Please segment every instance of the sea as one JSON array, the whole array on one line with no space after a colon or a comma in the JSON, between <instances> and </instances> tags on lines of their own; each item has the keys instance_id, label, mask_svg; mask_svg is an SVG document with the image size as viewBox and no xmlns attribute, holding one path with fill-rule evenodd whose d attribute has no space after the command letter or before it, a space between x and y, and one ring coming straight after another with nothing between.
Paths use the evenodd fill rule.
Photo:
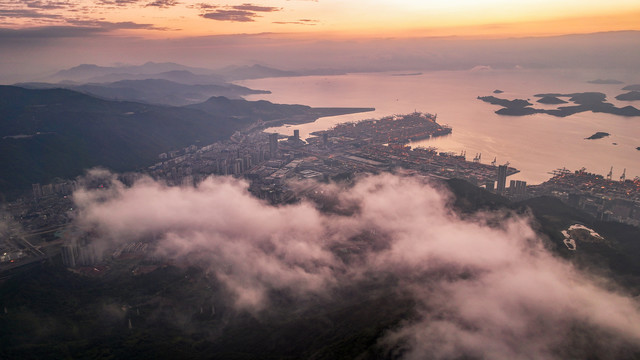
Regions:
<instances>
[{"instance_id":1,"label":"sea","mask_svg":"<svg viewBox=\"0 0 640 360\"><path fill-rule=\"evenodd\" d=\"M544 114L521 116L505 116L494 113L501 107L480 101L476 97L491 95L508 99L528 99L538 108L551 108L555 106L536 103L535 93L571 93L593 91L606 93L609 102L617 106L631 105L640 108L640 101L618 101L614 97L627 91L620 90L626 85L640 83L640 79L622 79L626 84L595 84L587 82L596 78L598 72L574 70L523 69L495 70L485 66L463 71L422 71L363 73L354 73L343 75L271 78L239 81L235 83L255 89L270 90L271 94L250 95L247 100L267 100L275 103L308 105L315 107L372 107L377 110L371 112L322 118L312 123L271 128L265 131L290 135L298 128L303 139L315 131L329 129L339 123L410 113L415 111L437 114L437 122L453 127L452 135L410 143L411 147L434 147L443 152L464 153L469 161L478 155L483 163L509 164L521 171L517 174L510 176L508 180L523 180L530 184L538 184L549 179L553 170L564 168L574 171L581 169L606 176L612 168L612 178L617 181L624 171L628 180L640 175L640 127L640 117L626 117L599 113L585 112L562 118ZM599 131L606 132L611 136L596 140L584 139ZM494 90L502 90L501 94L493 94Z\"/></svg>"}]
</instances>

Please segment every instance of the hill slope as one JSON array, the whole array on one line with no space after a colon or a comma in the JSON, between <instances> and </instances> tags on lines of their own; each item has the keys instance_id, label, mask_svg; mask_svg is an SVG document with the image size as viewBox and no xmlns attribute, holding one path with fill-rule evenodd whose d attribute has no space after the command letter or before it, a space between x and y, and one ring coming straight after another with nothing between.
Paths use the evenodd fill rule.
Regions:
<instances>
[{"instance_id":1,"label":"hill slope","mask_svg":"<svg viewBox=\"0 0 640 360\"><path fill-rule=\"evenodd\" d=\"M232 84L222 83L207 85L192 85L164 79L149 78L142 80L124 80L108 83L92 83L80 85L66 84L32 83L16 84L16 86L33 89L53 89L60 88L72 90L107 99L132 101L163 105L180 106L202 102L213 96L223 96L231 98L239 98L244 95L264 93L269 93L265 91L255 90Z\"/></svg>"},{"instance_id":2,"label":"hill slope","mask_svg":"<svg viewBox=\"0 0 640 360\"><path fill-rule=\"evenodd\" d=\"M31 90L3 85L0 89L0 169L0 192L14 191L27 188L33 183L40 182L45 183L56 177L70 178L80 174L85 168L100 165L119 171L131 170L152 163L159 153L189 145L199 141L210 143L229 136L246 123L220 115L211 115L195 109L147 105L138 103L101 100L87 95L63 89Z\"/></svg>"}]
</instances>

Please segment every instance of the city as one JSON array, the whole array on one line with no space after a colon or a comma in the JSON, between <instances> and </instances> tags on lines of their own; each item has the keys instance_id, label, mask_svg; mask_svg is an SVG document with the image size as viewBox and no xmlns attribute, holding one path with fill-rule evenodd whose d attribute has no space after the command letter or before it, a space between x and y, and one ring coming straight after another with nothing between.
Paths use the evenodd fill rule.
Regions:
<instances>
[{"instance_id":1,"label":"city","mask_svg":"<svg viewBox=\"0 0 640 360\"><path fill-rule=\"evenodd\" d=\"M550 179L539 185L527 185L525 181L511 180L507 187L507 177L519 172L509 165L483 164L478 153L472 161L467 161L465 152L459 154L440 152L433 148L412 148L406 144L412 140L447 135L454 130L436 122L437 115L415 112L410 114L390 116L380 119L341 124L332 129L315 133L304 142L296 129L293 136L285 137L275 133L267 133L252 126L241 132L237 132L227 140L200 147L195 145L158 155L159 161L144 172L119 174L118 179L128 187L145 175L164 182L170 186L195 186L210 175L245 178L250 183L249 192L273 205L291 203L305 197L311 197L321 182L349 181L362 174L376 174L386 172L419 177L434 181L458 178L516 201L538 196L553 196L600 219L640 225L640 180L622 178L618 181L588 172L584 169L573 172L565 169L554 171ZM76 180L61 180L51 184L33 184L32 193L6 205L3 219L11 226L1 229L3 241L0 248L0 271L6 270L47 259L60 253L66 266L95 265L101 261L98 253L91 245L89 234L77 234L74 229L67 226L74 217L72 194L80 185ZM137 246L134 250L128 249L124 253L145 252L146 246ZM102 187L101 183L81 185L92 188ZM115 249L112 254L122 255L123 250Z\"/></svg>"}]
</instances>

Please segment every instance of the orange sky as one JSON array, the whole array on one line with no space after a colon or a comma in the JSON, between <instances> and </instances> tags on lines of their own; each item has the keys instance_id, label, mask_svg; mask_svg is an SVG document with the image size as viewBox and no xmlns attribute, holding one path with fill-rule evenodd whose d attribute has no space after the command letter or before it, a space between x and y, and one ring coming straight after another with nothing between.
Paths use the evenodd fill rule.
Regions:
<instances>
[{"instance_id":1,"label":"orange sky","mask_svg":"<svg viewBox=\"0 0 640 360\"><path fill-rule=\"evenodd\" d=\"M258 0L249 3L245 1L132 0L0 0L0 28L13 29L56 27L87 28L101 34L133 35L151 38L174 38L211 35L272 32L276 33L307 34L313 37L361 37L468 36L491 37L535 36L622 30L640 30L640 1L636 0L517 0L448 0L439 2L423 0Z\"/></svg>"}]
</instances>

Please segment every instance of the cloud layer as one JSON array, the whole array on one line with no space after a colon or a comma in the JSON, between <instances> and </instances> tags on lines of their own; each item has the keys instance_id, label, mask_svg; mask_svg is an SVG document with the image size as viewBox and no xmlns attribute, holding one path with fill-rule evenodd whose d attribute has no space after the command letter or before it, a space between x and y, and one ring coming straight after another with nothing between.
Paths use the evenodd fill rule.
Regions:
<instances>
[{"instance_id":1,"label":"cloud layer","mask_svg":"<svg viewBox=\"0 0 640 360\"><path fill-rule=\"evenodd\" d=\"M256 5L249 3L245 3L240 5L230 6L220 6L203 3L204 4L198 4L194 7L204 11L200 16L207 19L222 21L241 22L254 22L256 17L262 17L258 14L263 13L282 11L282 9L277 7L263 6Z\"/></svg>"},{"instance_id":2,"label":"cloud layer","mask_svg":"<svg viewBox=\"0 0 640 360\"><path fill-rule=\"evenodd\" d=\"M585 275L548 252L529 225L528 219L503 213L477 215L474 219L461 219L449 208L450 196L447 192L414 179L385 175L362 178L350 189L328 184L316 190L317 203L305 202L288 206L272 207L251 196L244 181L227 178L209 178L196 188L169 187L149 179L143 179L130 188L122 186L106 173L102 173L100 183L109 184L100 190L81 190L74 195L79 211L76 225L94 231L105 244L144 240L155 241L158 255L206 267L234 294L236 307L249 310L269 308L269 290L284 290L299 296L320 295L363 278L392 273L402 288L414 295L420 316L384 338L390 344L407 344L401 355L411 359L425 358L444 359L465 357L498 359L583 357L594 353L600 356L624 356L629 349L637 351L640 345L640 311L634 299L601 287L602 280Z\"/></svg>"}]
</instances>

